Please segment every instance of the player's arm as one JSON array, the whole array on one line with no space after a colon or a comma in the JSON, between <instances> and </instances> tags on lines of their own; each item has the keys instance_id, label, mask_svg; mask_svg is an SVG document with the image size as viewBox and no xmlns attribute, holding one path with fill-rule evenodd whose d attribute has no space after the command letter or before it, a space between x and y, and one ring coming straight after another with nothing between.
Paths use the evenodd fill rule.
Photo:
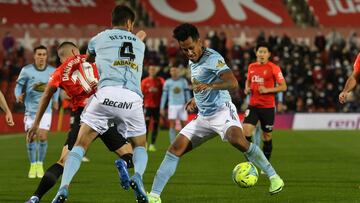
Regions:
<instances>
[{"instance_id":1,"label":"player's arm","mask_svg":"<svg viewBox=\"0 0 360 203\"><path fill-rule=\"evenodd\" d=\"M259 93L262 94L274 93L283 92L287 90L287 85L282 73L280 69L281 68L277 66L273 66L273 75L275 78L277 84L275 87L267 88L269 87L260 86L259 89Z\"/></svg>"},{"instance_id":2,"label":"player's arm","mask_svg":"<svg viewBox=\"0 0 360 203\"><path fill-rule=\"evenodd\" d=\"M342 104L346 102L346 100L348 93L354 89L356 85L360 78L360 72L352 71L354 72L350 75L345 84L345 86L341 93L339 95L339 102Z\"/></svg>"},{"instance_id":3,"label":"player's arm","mask_svg":"<svg viewBox=\"0 0 360 203\"><path fill-rule=\"evenodd\" d=\"M245 83L245 87L244 91L245 95L248 95L250 92L251 80L247 79Z\"/></svg>"},{"instance_id":4,"label":"player's arm","mask_svg":"<svg viewBox=\"0 0 360 203\"><path fill-rule=\"evenodd\" d=\"M185 99L186 102L190 100L191 99L191 95L189 86L188 82L184 77L184 85Z\"/></svg>"},{"instance_id":5,"label":"player's arm","mask_svg":"<svg viewBox=\"0 0 360 203\"><path fill-rule=\"evenodd\" d=\"M284 97L283 92L278 92L277 95L277 107L276 111L280 113L282 113L285 109L284 101L282 100L284 100L283 97Z\"/></svg>"},{"instance_id":6,"label":"player's arm","mask_svg":"<svg viewBox=\"0 0 360 203\"><path fill-rule=\"evenodd\" d=\"M236 79L231 70L221 73L220 78L221 80L218 82L207 84L204 83L200 83L194 84L194 91L196 92L200 92L206 90L230 90L238 88L238 83Z\"/></svg>"},{"instance_id":7,"label":"player's arm","mask_svg":"<svg viewBox=\"0 0 360 203\"><path fill-rule=\"evenodd\" d=\"M169 96L168 92L169 88L168 86L168 82L164 82L166 83L164 84L161 98L160 109L160 114L165 117L165 105L168 98L168 94Z\"/></svg>"},{"instance_id":8,"label":"player's arm","mask_svg":"<svg viewBox=\"0 0 360 203\"><path fill-rule=\"evenodd\" d=\"M58 88L56 86L48 85L47 86L40 100L38 108L35 119L34 120L33 126L30 129L27 134L27 137L28 141L32 139L35 135L38 129L41 119L43 116L49 103L53 96L56 92Z\"/></svg>"},{"instance_id":9,"label":"player's arm","mask_svg":"<svg viewBox=\"0 0 360 203\"><path fill-rule=\"evenodd\" d=\"M24 101L25 93L22 92L24 87L28 80L27 74L26 73L26 69L23 68L20 73L16 82L15 91L16 102L19 103L23 103Z\"/></svg>"},{"instance_id":10,"label":"player's arm","mask_svg":"<svg viewBox=\"0 0 360 203\"><path fill-rule=\"evenodd\" d=\"M60 90L58 87L57 90L52 97L53 107L53 109L58 110L59 108L59 100Z\"/></svg>"},{"instance_id":11,"label":"player's arm","mask_svg":"<svg viewBox=\"0 0 360 203\"><path fill-rule=\"evenodd\" d=\"M2 92L0 90L0 105L1 109L5 112L6 116L5 116L7 124L10 126L13 126L14 124L14 123L13 119L12 114L8 106L4 96Z\"/></svg>"},{"instance_id":12,"label":"player's arm","mask_svg":"<svg viewBox=\"0 0 360 203\"><path fill-rule=\"evenodd\" d=\"M259 90L260 94L274 93L283 92L287 90L287 86L285 80L284 80L281 82L276 84L278 85L272 88L267 88L263 86L259 87Z\"/></svg>"}]
</instances>

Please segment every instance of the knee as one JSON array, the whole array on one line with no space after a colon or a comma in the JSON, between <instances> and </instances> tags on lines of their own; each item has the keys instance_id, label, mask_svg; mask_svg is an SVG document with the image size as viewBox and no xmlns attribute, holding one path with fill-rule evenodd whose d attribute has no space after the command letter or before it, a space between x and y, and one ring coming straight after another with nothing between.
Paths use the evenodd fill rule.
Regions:
<instances>
[{"instance_id":1,"label":"knee","mask_svg":"<svg viewBox=\"0 0 360 203\"><path fill-rule=\"evenodd\" d=\"M230 144L237 148L243 152L247 150L249 146L249 142L246 139L241 128L237 127L231 127L227 130L226 135L226 136Z\"/></svg>"},{"instance_id":2,"label":"knee","mask_svg":"<svg viewBox=\"0 0 360 203\"><path fill-rule=\"evenodd\" d=\"M47 139L47 132L39 132L39 135L38 136L40 141L46 141Z\"/></svg>"},{"instance_id":3,"label":"knee","mask_svg":"<svg viewBox=\"0 0 360 203\"><path fill-rule=\"evenodd\" d=\"M264 132L263 135L263 139L264 141L268 141L272 139L272 137L271 132Z\"/></svg>"}]
</instances>

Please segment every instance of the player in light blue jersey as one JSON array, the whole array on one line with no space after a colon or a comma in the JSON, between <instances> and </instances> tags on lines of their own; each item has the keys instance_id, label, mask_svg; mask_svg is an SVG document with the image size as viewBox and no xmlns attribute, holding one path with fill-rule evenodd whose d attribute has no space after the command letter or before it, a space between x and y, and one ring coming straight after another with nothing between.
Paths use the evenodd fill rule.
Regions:
<instances>
[{"instance_id":1,"label":"player in light blue jersey","mask_svg":"<svg viewBox=\"0 0 360 203\"><path fill-rule=\"evenodd\" d=\"M39 102L48 82L50 76L55 70L55 68L47 64L47 50L45 46L39 46L34 49L34 63L23 67L16 82L15 90L16 102L25 104L25 115L24 117L25 131L28 131L31 127L34 121ZM46 153L48 144L47 139L47 135L51 125L52 111L53 106L56 110L58 107L59 90L53 97L53 103L47 106L46 112L41 120L37 134L37 136L39 143L33 139L27 140L27 150L30 163L30 169L28 175L29 178L42 178L44 174L43 167L43 163Z\"/></svg>"},{"instance_id":2,"label":"player in light blue jersey","mask_svg":"<svg viewBox=\"0 0 360 203\"><path fill-rule=\"evenodd\" d=\"M202 47L202 42L199 38L199 34L197 28L190 24L185 23L178 26L173 32L175 37L178 41L181 51L188 57L191 70L191 79L193 84L194 98L188 104L187 109L192 110L197 105L199 113L196 118L184 127L166 153L165 157L156 174L152 187L151 192L148 196L150 203L157 203L161 202L160 195L169 179L174 174L181 156L214 137L214 134L219 134L222 139L227 141L233 146L245 154L248 159L266 172L271 182L269 191L272 195L282 190L284 183L267 160L259 147L248 142L243 134L242 126L234 105L231 100L228 90L238 88L238 82L220 54L213 50Z\"/></svg>"},{"instance_id":3,"label":"player in light blue jersey","mask_svg":"<svg viewBox=\"0 0 360 203\"><path fill-rule=\"evenodd\" d=\"M82 124L75 145L68 155L65 165L60 187L53 201L57 203L66 201L68 194L68 188L72 179L80 167L81 160L92 141L96 138L98 134L102 134L108 130L108 122L114 122L117 126L118 132L123 135L131 141L133 148L133 161L135 174L130 179L129 184L134 190L138 202L148 202L142 179L147 164L148 156L145 148L146 142L146 127L143 112L143 102L140 83L142 73L145 45L142 40L146 37L143 31L135 35L132 32L135 20L135 14L131 9L126 6L119 5L114 8L112 12L112 28L104 31L98 34L90 40L88 47L88 54L95 55L95 61L99 72L100 78L97 91L88 103L82 114L81 119Z\"/></svg>"},{"instance_id":4,"label":"player in light blue jersey","mask_svg":"<svg viewBox=\"0 0 360 203\"><path fill-rule=\"evenodd\" d=\"M185 105L190 98L190 94L187 80L184 78L179 76L179 72L178 68L174 66L175 67L171 67L170 72L171 78L167 79L165 82L161 99L160 110L161 115L165 117L165 105L168 99L168 108L169 130L169 134L170 144L174 141L176 136L175 125L176 120L179 119L181 123L181 128L185 126L188 118L187 112L185 109Z\"/></svg>"}]
</instances>

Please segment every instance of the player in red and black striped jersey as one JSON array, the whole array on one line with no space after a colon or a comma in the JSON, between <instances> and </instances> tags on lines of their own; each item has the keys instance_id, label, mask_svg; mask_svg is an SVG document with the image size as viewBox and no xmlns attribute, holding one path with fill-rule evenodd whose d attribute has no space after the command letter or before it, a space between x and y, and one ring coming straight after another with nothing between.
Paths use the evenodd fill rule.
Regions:
<instances>
[{"instance_id":1,"label":"player in red and black striped jersey","mask_svg":"<svg viewBox=\"0 0 360 203\"><path fill-rule=\"evenodd\" d=\"M356 86L356 85L360 78L360 53L359 53L354 63L353 70L352 74L351 74L347 80L344 88L342 91L339 95L339 101L342 105L343 104L346 102L349 92L353 90Z\"/></svg>"},{"instance_id":2,"label":"player in red and black striped jersey","mask_svg":"<svg viewBox=\"0 0 360 203\"><path fill-rule=\"evenodd\" d=\"M43 195L54 186L57 180L62 174L65 160L69 152L73 147L76 141L80 127L80 116L87 103L87 101L96 91L99 75L95 64L86 62L86 55L79 55L79 51L76 45L70 42L63 42L58 49L58 54L62 63L50 77L49 80L48 85L40 101L33 127L28 131L28 138L33 137L38 128L38 125L45 110L53 94L54 94L58 87L62 88L70 98L72 104L71 121L71 128L68 134L68 137L64 145L60 158L57 163L53 164L45 173L37 189L31 198L27 201L28 203L39 202ZM129 168L133 167L132 158L132 149L125 138L117 132L116 126L109 124L111 126L107 132L99 136L110 151L114 152L122 159L116 160L116 165L120 171L127 173L126 166ZM123 163L125 168L120 169L118 163ZM121 182L125 181L121 175Z\"/></svg>"}]
</instances>

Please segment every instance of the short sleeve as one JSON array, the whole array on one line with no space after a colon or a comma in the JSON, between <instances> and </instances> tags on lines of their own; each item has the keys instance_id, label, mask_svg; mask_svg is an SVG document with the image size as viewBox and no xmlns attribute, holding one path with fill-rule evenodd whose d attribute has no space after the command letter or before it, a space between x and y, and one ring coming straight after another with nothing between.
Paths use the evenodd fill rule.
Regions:
<instances>
[{"instance_id":1,"label":"short sleeve","mask_svg":"<svg viewBox=\"0 0 360 203\"><path fill-rule=\"evenodd\" d=\"M61 77L61 68L59 67L50 77L48 81L48 85L53 86L58 88L60 85L61 79L60 75Z\"/></svg>"},{"instance_id":2,"label":"short sleeve","mask_svg":"<svg viewBox=\"0 0 360 203\"><path fill-rule=\"evenodd\" d=\"M284 82L285 79L284 79L283 75L279 66L275 65L273 65L272 68L274 77L275 77L277 83L281 83Z\"/></svg>"},{"instance_id":3,"label":"short sleeve","mask_svg":"<svg viewBox=\"0 0 360 203\"><path fill-rule=\"evenodd\" d=\"M230 69L225 62L224 58L220 55L216 54L211 54L213 55L209 56L208 63L209 64L208 69L212 70L215 74L219 76L224 72L229 71Z\"/></svg>"},{"instance_id":4,"label":"short sleeve","mask_svg":"<svg viewBox=\"0 0 360 203\"><path fill-rule=\"evenodd\" d=\"M95 54L95 50L96 40L96 36L94 37L89 41L88 46L88 52L93 55Z\"/></svg>"}]
</instances>

